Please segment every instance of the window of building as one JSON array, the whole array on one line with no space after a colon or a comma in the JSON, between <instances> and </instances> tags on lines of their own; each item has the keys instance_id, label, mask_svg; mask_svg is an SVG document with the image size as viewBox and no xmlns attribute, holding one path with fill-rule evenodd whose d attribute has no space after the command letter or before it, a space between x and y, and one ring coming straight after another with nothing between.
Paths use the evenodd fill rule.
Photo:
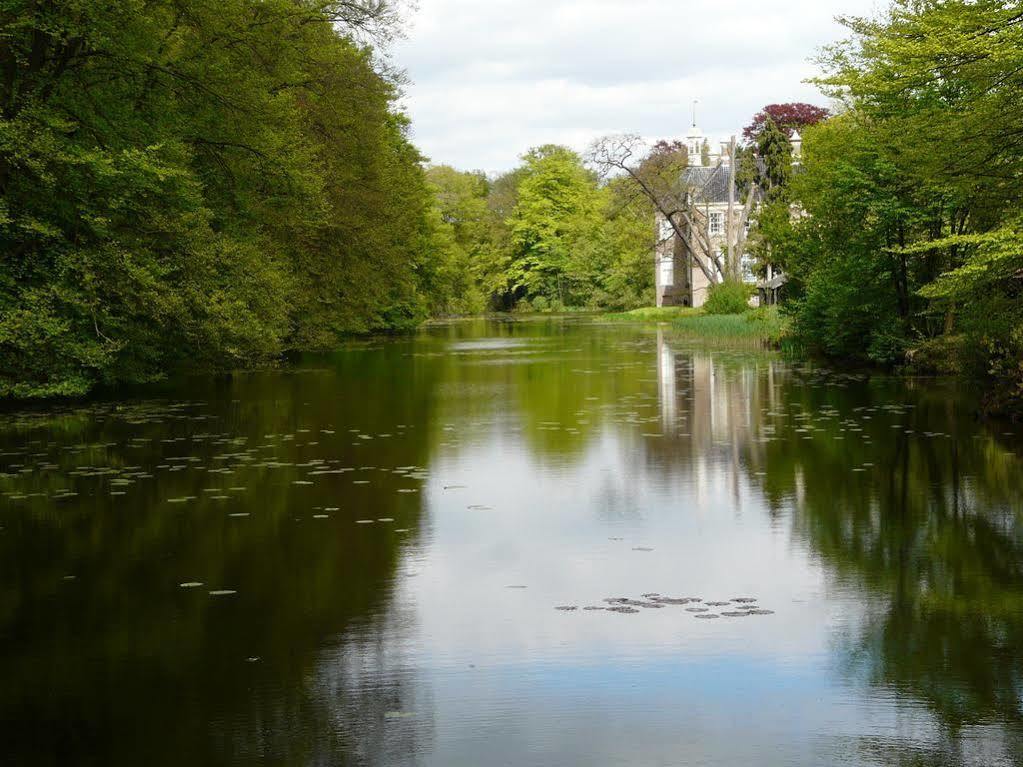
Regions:
<instances>
[{"instance_id":1,"label":"window of building","mask_svg":"<svg viewBox=\"0 0 1023 767\"><path fill-rule=\"evenodd\" d=\"M674 258L665 258L660 261L660 285L663 287L668 287L673 286L674 280Z\"/></svg>"},{"instance_id":2,"label":"window of building","mask_svg":"<svg viewBox=\"0 0 1023 767\"><path fill-rule=\"evenodd\" d=\"M664 217L658 217L659 225L659 238L662 240L666 240L670 238L674 235L674 230L670 221Z\"/></svg>"},{"instance_id":3,"label":"window of building","mask_svg":"<svg viewBox=\"0 0 1023 767\"><path fill-rule=\"evenodd\" d=\"M723 233L724 228L723 213L719 212L712 212L710 215L710 235L719 235Z\"/></svg>"}]
</instances>

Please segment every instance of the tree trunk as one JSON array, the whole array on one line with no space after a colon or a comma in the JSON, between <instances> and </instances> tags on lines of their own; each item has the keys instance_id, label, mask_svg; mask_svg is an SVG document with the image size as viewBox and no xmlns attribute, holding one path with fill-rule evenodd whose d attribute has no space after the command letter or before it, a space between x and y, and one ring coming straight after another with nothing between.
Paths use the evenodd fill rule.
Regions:
<instances>
[{"instance_id":1,"label":"tree trunk","mask_svg":"<svg viewBox=\"0 0 1023 767\"><path fill-rule=\"evenodd\" d=\"M735 159L735 137L731 136L729 143L729 183L727 217L725 228L727 247L727 266L726 279L739 280L739 270L736 255L738 232L734 231L735 227L734 215L735 201L735 180L736 176Z\"/></svg>"}]
</instances>

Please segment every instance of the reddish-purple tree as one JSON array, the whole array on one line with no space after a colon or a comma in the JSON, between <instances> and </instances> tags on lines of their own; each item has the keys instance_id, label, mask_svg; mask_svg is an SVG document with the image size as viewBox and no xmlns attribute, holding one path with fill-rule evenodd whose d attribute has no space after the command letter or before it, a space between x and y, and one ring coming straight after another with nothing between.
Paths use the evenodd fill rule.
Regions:
<instances>
[{"instance_id":1,"label":"reddish-purple tree","mask_svg":"<svg viewBox=\"0 0 1023 767\"><path fill-rule=\"evenodd\" d=\"M744 129L743 135L747 142L753 142L762 130L769 117L789 136L795 128L801 130L808 126L817 124L828 117L830 113L827 109L806 103L770 104L755 115L750 125Z\"/></svg>"}]
</instances>

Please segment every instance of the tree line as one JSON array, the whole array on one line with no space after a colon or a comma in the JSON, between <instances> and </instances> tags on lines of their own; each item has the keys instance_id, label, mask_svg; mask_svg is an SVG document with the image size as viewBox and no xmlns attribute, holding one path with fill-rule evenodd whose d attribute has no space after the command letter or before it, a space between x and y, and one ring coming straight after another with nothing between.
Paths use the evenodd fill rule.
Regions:
<instances>
[{"instance_id":1,"label":"tree line","mask_svg":"<svg viewBox=\"0 0 1023 767\"><path fill-rule=\"evenodd\" d=\"M526 151L519 166L494 178L480 171L468 172L441 165L427 168L442 224L447 226L452 268L458 287L445 309L450 314L471 314L491 310L560 311L576 309L632 309L654 303L654 249L659 237L676 237L688 243L691 251L713 254L706 260L694 259L693 268L703 270L710 284L741 281L739 261L747 246L745 227L738 227L733 247L718 258L711 247L708 221L696 189L684 178L690 159L686 144L675 139L649 142L634 134L597 139L583 155L559 145L544 145ZM772 200L791 175L792 161L789 132L824 119L828 111L806 104L770 105L752 119L747 143L732 142L730 157L714 166L737 188L736 220L746 222L762 199ZM671 225L671 230L658 232L655 222L656 213ZM708 164L709 145L704 145L701 161Z\"/></svg>"},{"instance_id":2,"label":"tree line","mask_svg":"<svg viewBox=\"0 0 1023 767\"><path fill-rule=\"evenodd\" d=\"M384 66L372 47L398 33L402 20L386 0L9 0L0 11L0 397L78 395L104 383L151 381L183 366L225 369L271 362L289 351L330 348L347 333L410 330L427 317L497 310L627 309L653 303L654 212L661 211L683 240L704 231L693 193L678 181L688 162L685 145L667 140L646 148L635 136L604 139L584 156L553 144L526 151L519 166L497 177L426 164L408 137L409 122L396 106L401 80ZM823 52L821 86L836 102L835 115L805 104L772 105L757 114L730 155L741 225L709 281L736 281L743 252L786 271L793 339L810 353L836 360L959 374L987 381L993 411L1023 408L1023 256L1019 177L1023 171L1023 11L997 0L896 1L881 19L844 19L852 38ZM803 157L794 165L789 138L796 127L803 132Z\"/></svg>"},{"instance_id":3,"label":"tree line","mask_svg":"<svg viewBox=\"0 0 1023 767\"><path fill-rule=\"evenodd\" d=\"M271 363L290 351L328 349L349 333L411 330L427 317L512 309L626 308L650 302L652 212L588 169L580 156L563 147L543 146L525 153L520 167L498 177L427 166L409 139L409 122L396 106L401 84L372 47L400 33L402 20L388 0L13 0L0 7L0 397L78 396L102 384L149 382L183 367L219 370Z\"/></svg>"},{"instance_id":4,"label":"tree line","mask_svg":"<svg viewBox=\"0 0 1023 767\"><path fill-rule=\"evenodd\" d=\"M526 151L519 166L497 177L440 166L428 168L427 175L436 192L441 219L450 226L463 286L450 308L452 313L464 314L492 310L570 310L574 308L634 308L652 301L654 227L652 206L636 198L622 178L605 183L579 154L563 146L547 145Z\"/></svg>"},{"instance_id":5,"label":"tree line","mask_svg":"<svg viewBox=\"0 0 1023 767\"><path fill-rule=\"evenodd\" d=\"M0 10L0 396L77 395L101 383L151 381L184 364L218 369L261 364L290 350L328 348L344 333L410 328L437 309L457 287L419 151L408 140L408 122L395 106L399 86L370 46L397 33L401 20L384 0L10 0Z\"/></svg>"},{"instance_id":6,"label":"tree line","mask_svg":"<svg viewBox=\"0 0 1023 767\"><path fill-rule=\"evenodd\" d=\"M1023 408L1023 225L1020 180L1023 170L1023 12L1017 4L991 0L946 0L930 3L897 0L880 19L846 18L851 38L823 52L821 86L837 102L837 115L805 131L802 168L788 181L775 206L765 206L760 215L758 237L762 250L787 271L793 335L809 352L842 362L877 364L965 376L982 382L988 410L1019 413Z\"/></svg>"}]
</instances>

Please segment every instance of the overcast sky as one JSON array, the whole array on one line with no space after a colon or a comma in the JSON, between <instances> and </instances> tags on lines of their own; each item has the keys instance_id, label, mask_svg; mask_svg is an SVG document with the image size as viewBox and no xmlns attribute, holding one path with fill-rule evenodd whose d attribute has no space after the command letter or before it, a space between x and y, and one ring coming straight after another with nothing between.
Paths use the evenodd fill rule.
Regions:
<instances>
[{"instance_id":1,"label":"overcast sky","mask_svg":"<svg viewBox=\"0 0 1023 767\"><path fill-rule=\"evenodd\" d=\"M821 44L846 36L835 15L868 15L887 5L880 0L418 0L419 8L408 23L407 38L391 49L393 63L405 69L410 79L405 105L413 120L413 139L433 162L497 172L513 167L528 147L559 142L580 150L602 134L629 132L655 138L683 136L689 127L692 99L699 99L698 122L707 134L719 139L740 131L754 113L767 103L793 101L828 102L811 86L801 82L816 72L811 60Z\"/></svg>"}]
</instances>

